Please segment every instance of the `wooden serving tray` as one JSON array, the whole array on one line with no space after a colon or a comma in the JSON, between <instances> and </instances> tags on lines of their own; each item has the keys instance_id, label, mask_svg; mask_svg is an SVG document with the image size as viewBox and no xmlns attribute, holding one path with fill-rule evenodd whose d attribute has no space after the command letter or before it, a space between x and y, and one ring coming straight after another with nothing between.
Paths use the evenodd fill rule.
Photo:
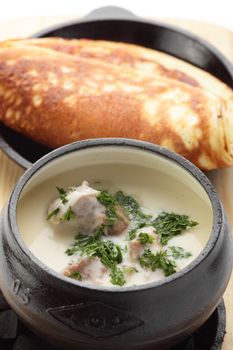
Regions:
<instances>
[{"instance_id":1,"label":"wooden serving tray","mask_svg":"<svg viewBox=\"0 0 233 350\"><path fill-rule=\"evenodd\" d=\"M167 19L163 21L191 31L207 40L217 47L227 58L233 62L233 33L226 29L212 24L194 21L190 21ZM79 16L70 16L60 17L37 17L16 19L9 21L4 21L0 22L0 40L12 38L28 36L48 27L61 23L75 20ZM232 228L233 230L233 167L229 168L207 172L207 175L216 188L219 195L226 210ZM8 198L10 193L18 178L23 174L24 170L17 165L0 150L0 211ZM226 304L227 319L226 334L222 350L233 350L233 274L224 296L225 306Z\"/></svg>"}]
</instances>

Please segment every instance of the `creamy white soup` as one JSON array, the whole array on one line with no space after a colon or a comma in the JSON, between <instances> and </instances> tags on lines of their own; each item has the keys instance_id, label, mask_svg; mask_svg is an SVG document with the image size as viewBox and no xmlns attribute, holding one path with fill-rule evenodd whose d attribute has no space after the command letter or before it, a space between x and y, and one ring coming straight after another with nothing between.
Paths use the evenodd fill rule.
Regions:
<instances>
[{"instance_id":1,"label":"creamy white soup","mask_svg":"<svg viewBox=\"0 0 233 350\"><path fill-rule=\"evenodd\" d=\"M76 279L84 283L106 286L129 286L143 284L159 280L175 273L191 263L199 254L207 242L211 231L212 221L212 210L207 196L197 183L194 187L195 180L183 179L179 176L172 176L172 172L164 171L143 165L111 163L110 158L108 163L100 164L86 165L77 169L71 169L57 175L44 177L43 181L37 181L22 193L17 210L17 221L19 229L24 241L35 256L52 269L70 278Z\"/></svg>"}]
</instances>

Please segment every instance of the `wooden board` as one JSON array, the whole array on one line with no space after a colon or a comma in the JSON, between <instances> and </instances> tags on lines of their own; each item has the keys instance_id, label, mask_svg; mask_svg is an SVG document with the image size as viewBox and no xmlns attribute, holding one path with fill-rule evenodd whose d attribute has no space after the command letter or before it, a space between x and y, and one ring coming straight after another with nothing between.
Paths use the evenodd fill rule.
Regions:
<instances>
[{"instance_id":1,"label":"wooden board","mask_svg":"<svg viewBox=\"0 0 233 350\"><path fill-rule=\"evenodd\" d=\"M211 24L194 21L174 20L167 20L166 18L165 22L174 24L189 30L203 37L216 46L227 58L233 62L233 33L224 28ZM69 16L65 17L43 17L19 19L16 20L0 22L0 40L17 37L28 36L42 29L55 24L77 19L77 16ZM213 183L216 188L219 195L226 210L232 227L233 227L233 195L230 194L233 192L233 166L231 168L209 172L207 175ZM23 170L15 164L0 150L0 210L8 198L11 190L19 177L23 174ZM227 312L227 332L222 349L223 350L233 350L233 275L224 296Z\"/></svg>"}]
</instances>

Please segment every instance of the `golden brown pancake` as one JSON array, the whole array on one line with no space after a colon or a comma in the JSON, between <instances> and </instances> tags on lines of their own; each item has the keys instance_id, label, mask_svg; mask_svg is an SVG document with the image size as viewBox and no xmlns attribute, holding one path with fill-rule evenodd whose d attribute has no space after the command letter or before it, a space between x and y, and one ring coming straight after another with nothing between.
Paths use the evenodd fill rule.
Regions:
<instances>
[{"instance_id":1,"label":"golden brown pancake","mask_svg":"<svg viewBox=\"0 0 233 350\"><path fill-rule=\"evenodd\" d=\"M199 69L188 63L172 56L161 52L136 45L125 43L99 40L81 39L71 39L53 38L26 39L26 44L36 46L48 48L61 52L76 56L81 58L96 59L116 65L120 65L126 67L136 68L137 70L142 71L146 74L151 74L169 78L183 82L189 85L196 86L204 88L213 93L220 96L231 94L232 96L232 91L223 83L213 76L203 70ZM9 41L5 44L12 42L16 43L16 41Z\"/></svg>"},{"instance_id":2,"label":"golden brown pancake","mask_svg":"<svg viewBox=\"0 0 233 350\"><path fill-rule=\"evenodd\" d=\"M232 133L233 103L233 94L230 88L210 75L181 61L176 68L186 68L172 75L172 60L179 61L170 56L128 44L82 40L67 40L55 38L47 39L33 39L5 42L0 45L0 120L5 124L38 142L54 148L81 139L100 137L126 137L149 141L166 147L179 153L189 159L202 169L211 169L233 165L233 137ZM167 67L163 66L153 57L149 57L153 53L157 56L168 56ZM123 52L132 58L125 59ZM122 50L121 54L116 54L116 50ZM149 56L142 59L142 55ZM167 64L163 58L163 64Z\"/></svg>"}]
</instances>

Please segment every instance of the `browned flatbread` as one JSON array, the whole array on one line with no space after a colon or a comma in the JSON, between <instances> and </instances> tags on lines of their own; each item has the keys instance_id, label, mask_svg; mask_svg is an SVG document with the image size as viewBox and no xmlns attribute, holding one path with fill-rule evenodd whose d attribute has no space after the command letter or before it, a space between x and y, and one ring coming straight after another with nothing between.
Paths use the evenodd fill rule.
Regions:
<instances>
[{"instance_id":1,"label":"browned flatbread","mask_svg":"<svg viewBox=\"0 0 233 350\"><path fill-rule=\"evenodd\" d=\"M139 71L141 71L146 75L159 75L159 76L177 80L189 85L203 88L221 97L232 95L232 90L213 76L200 69L197 68L186 62L164 53L154 50L131 44L99 40L81 39L45 38L38 39L26 39L25 44L52 49L56 51L66 53L80 58L97 59L103 62L120 66L135 68ZM16 40L4 42L7 44L14 42L15 46Z\"/></svg>"},{"instance_id":2,"label":"browned flatbread","mask_svg":"<svg viewBox=\"0 0 233 350\"><path fill-rule=\"evenodd\" d=\"M100 137L126 137L149 141L162 145L181 154L203 169L210 169L233 165L233 92L225 85L207 73L172 57L155 51L121 43L113 43L84 40L68 40L53 38L49 39L33 39L5 42L0 45L0 120L8 126L39 142L54 148L80 139ZM166 68L158 62L161 55ZM131 57L126 60L127 54ZM122 53L117 54L116 50Z\"/></svg>"}]
</instances>

